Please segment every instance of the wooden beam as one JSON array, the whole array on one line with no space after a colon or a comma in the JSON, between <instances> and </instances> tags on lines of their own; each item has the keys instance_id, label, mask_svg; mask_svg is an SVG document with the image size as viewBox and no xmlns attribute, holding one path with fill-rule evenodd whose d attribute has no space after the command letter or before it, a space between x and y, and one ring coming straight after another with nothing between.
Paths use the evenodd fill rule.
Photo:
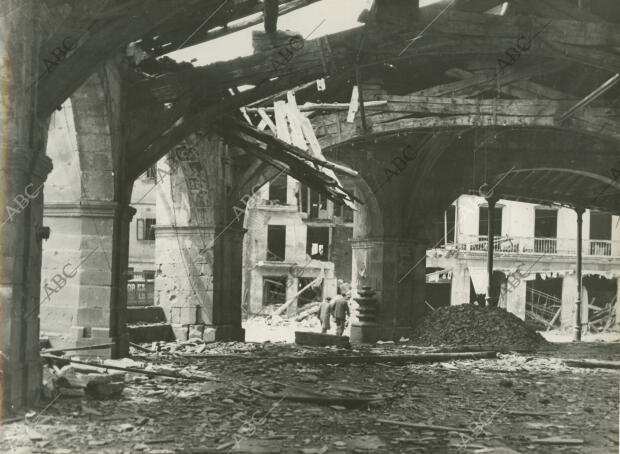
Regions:
<instances>
[{"instance_id":1,"label":"wooden beam","mask_svg":"<svg viewBox=\"0 0 620 454\"><path fill-rule=\"evenodd\" d=\"M620 74L617 74L608 80L585 97L560 116L560 121L564 121L571 116L577 111L587 106L603 94L614 86L620 79Z\"/></svg>"},{"instance_id":2,"label":"wooden beam","mask_svg":"<svg viewBox=\"0 0 620 454\"><path fill-rule=\"evenodd\" d=\"M264 8L264 28L266 33L273 33L277 31L278 13L278 0L263 0Z\"/></svg>"}]
</instances>

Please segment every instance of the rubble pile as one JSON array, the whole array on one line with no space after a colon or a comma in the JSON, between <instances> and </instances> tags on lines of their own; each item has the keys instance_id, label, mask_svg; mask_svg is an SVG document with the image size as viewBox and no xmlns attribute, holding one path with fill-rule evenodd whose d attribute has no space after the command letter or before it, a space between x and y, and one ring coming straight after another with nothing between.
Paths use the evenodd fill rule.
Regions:
<instances>
[{"instance_id":1,"label":"rubble pile","mask_svg":"<svg viewBox=\"0 0 620 454\"><path fill-rule=\"evenodd\" d=\"M467 304L458 306L442 307L426 315L412 335L411 342L417 345L489 345L528 349L534 349L546 343L543 337L515 315L501 308L489 308Z\"/></svg>"}]
</instances>

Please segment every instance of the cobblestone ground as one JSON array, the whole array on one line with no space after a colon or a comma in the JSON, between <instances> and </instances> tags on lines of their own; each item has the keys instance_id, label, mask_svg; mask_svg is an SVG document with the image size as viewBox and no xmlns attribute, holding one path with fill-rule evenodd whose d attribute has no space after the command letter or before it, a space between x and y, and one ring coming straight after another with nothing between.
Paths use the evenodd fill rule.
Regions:
<instances>
[{"instance_id":1,"label":"cobblestone ground","mask_svg":"<svg viewBox=\"0 0 620 454\"><path fill-rule=\"evenodd\" d=\"M60 398L44 410L37 421L27 426L22 420L2 426L2 452L37 453L215 453L220 452L277 453L333 453L356 452L396 453L618 453L619 370L567 368L560 358L619 359L620 344L553 345L535 354L501 354L498 359L473 360L399 366L384 364L319 365L277 363L279 349L266 350L249 358L229 359L190 359L170 354L144 356L140 359L157 364L166 363L177 369L195 366L195 371L208 371L214 379L201 383L130 375L122 397L116 400L100 401L83 398ZM269 399L263 393L282 389L314 391L326 394L353 397L389 397L369 408L354 409ZM466 431L416 429L383 422L379 420L448 426ZM313 349L314 352L334 352L327 349ZM288 346L288 353L301 348Z\"/></svg>"}]
</instances>

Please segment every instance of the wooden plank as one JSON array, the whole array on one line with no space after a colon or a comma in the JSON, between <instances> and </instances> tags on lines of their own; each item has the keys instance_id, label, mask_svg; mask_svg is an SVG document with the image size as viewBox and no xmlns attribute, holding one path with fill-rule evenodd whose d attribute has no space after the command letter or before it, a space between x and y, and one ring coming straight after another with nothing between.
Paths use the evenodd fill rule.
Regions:
<instances>
[{"instance_id":1,"label":"wooden plank","mask_svg":"<svg viewBox=\"0 0 620 454\"><path fill-rule=\"evenodd\" d=\"M620 361L607 361L588 359L581 360L564 360L564 363L568 366L572 367L585 368L592 368L599 369L597 368L612 369L620 369Z\"/></svg>"},{"instance_id":2,"label":"wooden plank","mask_svg":"<svg viewBox=\"0 0 620 454\"><path fill-rule=\"evenodd\" d=\"M286 114L289 124L291 132L291 144L305 151L309 149L303 134L300 120L298 114L296 100L292 92L288 92L287 95L288 102L286 104Z\"/></svg>"},{"instance_id":3,"label":"wooden plank","mask_svg":"<svg viewBox=\"0 0 620 454\"><path fill-rule=\"evenodd\" d=\"M350 102L346 121L349 123L354 123L356 114L359 108L359 91L357 86L354 86L352 90L351 98Z\"/></svg>"},{"instance_id":4,"label":"wooden plank","mask_svg":"<svg viewBox=\"0 0 620 454\"><path fill-rule=\"evenodd\" d=\"M289 130L288 122L286 116L287 116L286 109L286 103L283 101L276 101L274 104L274 111L276 130L277 132L276 137L281 140L287 143L291 143L291 136Z\"/></svg>"},{"instance_id":5,"label":"wooden plank","mask_svg":"<svg viewBox=\"0 0 620 454\"><path fill-rule=\"evenodd\" d=\"M468 433L472 431L470 429L445 426L433 425L418 423L413 423L405 421L399 421L383 419L378 419L377 422L384 424L403 426L405 427L422 430L439 431L457 432L464 433Z\"/></svg>"},{"instance_id":6,"label":"wooden plank","mask_svg":"<svg viewBox=\"0 0 620 454\"><path fill-rule=\"evenodd\" d=\"M264 108L258 108L258 113L261 118L269 128L272 133L272 134L276 135L277 134L276 130L276 126L271 119L266 113Z\"/></svg>"},{"instance_id":7,"label":"wooden plank","mask_svg":"<svg viewBox=\"0 0 620 454\"><path fill-rule=\"evenodd\" d=\"M573 105L573 101L532 100L480 99L472 99L453 97L433 97L408 95L410 96L387 96L388 104L385 110L392 112L427 113L436 114L461 115L474 114L485 115L528 116L554 116Z\"/></svg>"},{"instance_id":8,"label":"wooden plank","mask_svg":"<svg viewBox=\"0 0 620 454\"><path fill-rule=\"evenodd\" d=\"M456 35L485 37L489 39L498 38L510 38L515 40L515 48L517 38L521 36L527 37L544 29L540 36L546 40L581 46L620 47L620 29L616 24L601 22L589 22L567 19L557 19L557 15L550 19L533 15L505 16L462 12L451 10L443 14L426 33L447 33ZM438 5L421 9L421 23L429 23L444 6ZM524 38L520 42L523 48L527 47L527 42Z\"/></svg>"}]
</instances>

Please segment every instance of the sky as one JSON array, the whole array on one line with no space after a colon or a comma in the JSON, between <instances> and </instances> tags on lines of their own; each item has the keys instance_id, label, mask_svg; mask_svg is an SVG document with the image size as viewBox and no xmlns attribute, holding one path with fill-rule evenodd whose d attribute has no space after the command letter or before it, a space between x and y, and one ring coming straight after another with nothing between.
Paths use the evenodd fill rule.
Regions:
<instances>
[{"instance_id":1,"label":"sky","mask_svg":"<svg viewBox=\"0 0 620 454\"><path fill-rule=\"evenodd\" d=\"M280 17L278 21L278 29L296 31L306 38L313 39L325 35L364 25L356 21L362 11L370 8L373 0L323 0ZM256 26L201 44L168 54L167 56L179 62L195 59L194 66L202 66L218 61L224 61L253 54L251 34L252 30L263 30L263 24L257 24ZM440 0L420 0L420 6L424 6Z\"/></svg>"}]
</instances>

